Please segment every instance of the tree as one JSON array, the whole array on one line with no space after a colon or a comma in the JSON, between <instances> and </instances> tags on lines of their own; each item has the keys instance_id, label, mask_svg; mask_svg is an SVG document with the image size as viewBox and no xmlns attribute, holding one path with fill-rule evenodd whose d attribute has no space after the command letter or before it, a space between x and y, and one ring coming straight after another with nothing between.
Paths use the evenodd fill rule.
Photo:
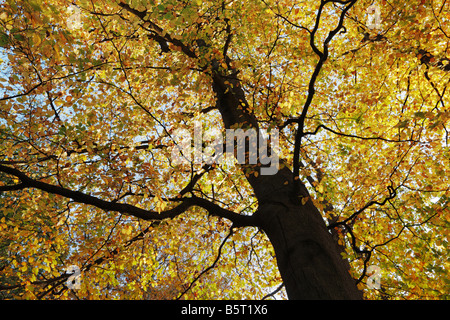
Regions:
<instances>
[{"instance_id":1,"label":"tree","mask_svg":"<svg viewBox=\"0 0 450 320\"><path fill-rule=\"evenodd\" d=\"M2 70L0 173L5 205L0 226L8 251L2 251L1 291L16 292L19 298L111 298L194 299L287 297L291 299L448 299L449 180L448 85L450 81L448 13L450 4L444 0L400 1L325 0L317 1L266 0L226 1L125 0L79 1L53 0L5 1L1 4L0 35ZM232 131L232 157L224 161L199 161L189 150L207 154L207 138L198 143L194 135L214 128L224 134ZM71 265L80 267L81 289L73 290L71 273L65 271ZM239 158L239 128L244 132L245 161ZM194 136L194 145L183 145L179 140ZM274 172L266 157L278 162ZM248 132L267 132L254 138Z\"/></svg>"}]
</instances>

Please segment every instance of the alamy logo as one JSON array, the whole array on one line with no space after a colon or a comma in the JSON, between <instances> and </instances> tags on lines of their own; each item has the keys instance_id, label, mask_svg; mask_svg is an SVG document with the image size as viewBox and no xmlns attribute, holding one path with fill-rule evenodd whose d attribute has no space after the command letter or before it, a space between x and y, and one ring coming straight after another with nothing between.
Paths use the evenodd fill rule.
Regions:
<instances>
[{"instance_id":1,"label":"alamy logo","mask_svg":"<svg viewBox=\"0 0 450 320\"><path fill-rule=\"evenodd\" d=\"M70 265L66 270L66 274L71 274L68 278L66 282L66 286L70 289L75 290L77 290L81 288L81 272L80 268L76 265Z\"/></svg>"},{"instance_id":2,"label":"alamy logo","mask_svg":"<svg viewBox=\"0 0 450 320\"><path fill-rule=\"evenodd\" d=\"M219 164L226 160L224 155L230 155L235 157L238 164L257 164L258 162L262 165L260 171L261 175L273 175L277 173L279 165L279 133L277 129L273 129L269 132L263 129L257 130L253 128L247 129L226 129L225 142L222 132L214 127L203 134L202 125L199 121L194 121L194 133L193 142L191 133L186 129L178 129L174 131L173 136L176 145L174 147L171 154L172 160L175 165L186 163L201 164Z\"/></svg>"},{"instance_id":3,"label":"alamy logo","mask_svg":"<svg viewBox=\"0 0 450 320\"><path fill-rule=\"evenodd\" d=\"M80 29L82 25L81 18L81 12L80 8L74 5L70 5L67 9L68 17L66 22L68 29L72 30Z\"/></svg>"},{"instance_id":4,"label":"alamy logo","mask_svg":"<svg viewBox=\"0 0 450 320\"><path fill-rule=\"evenodd\" d=\"M367 13L368 15L366 24L368 28L372 30L381 28L381 13L380 8L375 4L373 4L367 8Z\"/></svg>"},{"instance_id":5,"label":"alamy logo","mask_svg":"<svg viewBox=\"0 0 450 320\"><path fill-rule=\"evenodd\" d=\"M368 267L367 272L368 274L372 274L368 277L367 283L367 287L370 289L380 289L381 287L381 269L380 267L375 265L372 265Z\"/></svg>"}]
</instances>

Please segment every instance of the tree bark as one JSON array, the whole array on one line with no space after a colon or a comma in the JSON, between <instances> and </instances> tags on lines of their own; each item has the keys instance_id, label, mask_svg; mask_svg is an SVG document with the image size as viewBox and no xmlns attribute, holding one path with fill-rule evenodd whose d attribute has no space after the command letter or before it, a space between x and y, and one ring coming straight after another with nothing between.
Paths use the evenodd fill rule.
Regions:
<instances>
[{"instance_id":1,"label":"tree bark","mask_svg":"<svg viewBox=\"0 0 450 320\"><path fill-rule=\"evenodd\" d=\"M288 180L289 184L276 192L272 191L259 201L259 208L255 216L257 223L267 235L273 246L276 256L278 268L283 280L289 299L362 299L362 293L357 289L356 282L350 275L348 262L341 257L338 245L328 230L320 213L310 200L303 205L291 197L289 185L292 181Z\"/></svg>"}]
</instances>

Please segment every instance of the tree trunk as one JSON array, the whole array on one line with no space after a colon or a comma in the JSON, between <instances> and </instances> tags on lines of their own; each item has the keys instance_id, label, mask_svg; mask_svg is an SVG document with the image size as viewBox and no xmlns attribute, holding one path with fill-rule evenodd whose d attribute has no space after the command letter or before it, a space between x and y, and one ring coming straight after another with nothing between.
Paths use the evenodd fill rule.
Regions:
<instances>
[{"instance_id":1,"label":"tree trunk","mask_svg":"<svg viewBox=\"0 0 450 320\"><path fill-rule=\"evenodd\" d=\"M362 295L356 288L355 280L351 278L347 263L340 257L338 247L326 229L325 224L317 214L316 210L308 204L304 206L292 204L288 201L279 201L273 202L267 202L259 208L259 213L262 227L274 247L279 271L283 279L289 299L361 299Z\"/></svg>"},{"instance_id":2,"label":"tree trunk","mask_svg":"<svg viewBox=\"0 0 450 320\"><path fill-rule=\"evenodd\" d=\"M274 248L280 273L282 277L289 299L362 299L362 293L357 289L356 282L350 275L348 262L341 257L338 245L328 230L320 213L311 200L302 205L301 197L310 197L306 187L298 180L300 191L294 188L293 172L280 160L282 167L273 175L256 175L250 174L247 178L252 187L258 202L258 209L255 215L256 224L266 233ZM258 129L258 123L251 113L243 91L238 80L224 77L216 73L213 79L213 88L217 96L217 106L221 114L226 129L234 126ZM242 165L260 173L262 166Z\"/></svg>"},{"instance_id":3,"label":"tree trunk","mask_svg":"<svg viewBox=\"0 0 450 320\"><path fill-rule=\"evenodd\" d=\"M311 200L302 205L300 201L292 197L292 173L286 168L281 170L275 176L267 176L251 183L259 195L259 207L255 215L258 224L266 234L274 247L279 271L282 277L289 299L362 299L362 293L357 289L356 282L350 275L348 262L341 257L338 245L328 230L320 213ZM309 196L305 187L302 184L302 196Z\"/></svg>"}]
</instances>

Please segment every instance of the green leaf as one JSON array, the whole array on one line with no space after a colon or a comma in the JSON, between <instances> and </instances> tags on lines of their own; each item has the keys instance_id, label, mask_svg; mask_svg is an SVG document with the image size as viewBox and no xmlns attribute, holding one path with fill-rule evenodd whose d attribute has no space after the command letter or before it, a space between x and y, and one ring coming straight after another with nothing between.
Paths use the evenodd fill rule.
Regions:
<instances>
[{"instance_id":1,"label":"green leaf","mask_svg":"<svg viewBox=\"0 0 450 320\"><path fill-rule=\"evenodd\" d=\"M0 33L0 47L5 47L7 46L9 42L9 38L7 34L3 33Z\"/></svg>"},{"instance_id":2,"label":"green leaf","mask_svg":"<svg viewBox=\"0 0 450 320\"><path fill-rule=\"evenodd\" d=\"M422 119L426 118L426 113L424 112L415 112L414 115L415 118L419 118Z\"/></svg>"},{"instance_id":3,"label":"green leaf","mask_svg":"<svg viewBox=\"0 0 450 320\"><path fill-rule=\"evenodd\" d=\"M401 121L396 125L395 124L394 128L406 128L409 122L409 120L405 120Z\"/></svg>"}]
</instances>

